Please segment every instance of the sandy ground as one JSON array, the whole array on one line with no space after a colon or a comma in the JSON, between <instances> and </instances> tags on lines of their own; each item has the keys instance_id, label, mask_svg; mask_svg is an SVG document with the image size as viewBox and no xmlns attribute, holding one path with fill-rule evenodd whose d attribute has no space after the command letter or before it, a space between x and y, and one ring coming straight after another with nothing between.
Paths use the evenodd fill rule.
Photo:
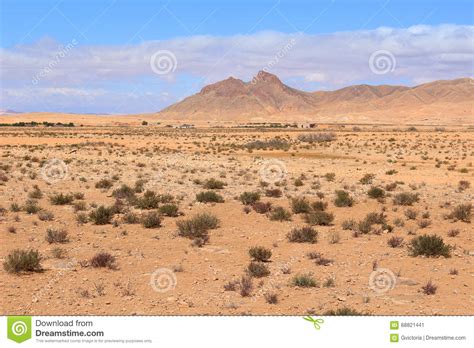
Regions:
<instances>
[{"instance_id":1,"label":"sandy ground","mask_svg":"<svg viewBox=\"0 0 474 348\"><path fill-rule=\"evenodd\" d=\"M0 262L4 262L13 249L36 249L41 253L43 271L12 274L0 269L1 296L0 301L1 314L57 315L62 314L156 315L161 314L295 314L320 313L346 307L368 314L405 315L474 315L474 246L473 223L445 219L455 205L473 202L473 183L474 133L472 129L437 132L430 130L408 132L388 130L336 131L337 141L309 144L296 140L301 132L215 129L176 130L153 127L85 127L81 128L1 128L0 133L0 215ZM78 224L73 205L53 205L48 198L55 193L83 193L87 215L97 205L114 203L113 190L124 184L133 187L138 179L148 180L144 187L161 194L172 194L182 216L164 217L160 228L145 228L140 223L126 224L122 214L115 214L110 225ZM318 232L318 243L292 243L286 237L292 228L306 226L302 214L293 214L290 221L274 221L252 210L247 213L238 198L243 191L265 191L261 184L276 179L283 195L279 198L261 196L262 201L289 208L291 197L305 197L312 202L323 196L335 218L330 226L313 226ZM239 289L226 291L225 284L242 278L250 261L248 249L257 245L271 248L270 275L254 279L250 296L241 296ZM190 239L178 236L176 221L189 218L200 212L210 212L220 219L220 227L209 231L210 240L202 247L193 246ZM452 249L451 258L410 256L407 247L411 238L424 234L438 234ZM381 230L355 236L354 231L342 229L342 223L347 219L362 220L369 212L383 212L394 231ZM40 213L30 214L24 211L11 211L12 202L23 207L35 184L43 194L37 205L55 216L49 221L40 221ZM224 203L196 203L196 194L205 190L199 182L211 178L227 183L223 189L213 190L224 197ZM241 146L253 140L269 140L277 137L286 139L293 145L287 150L272 149L249 151ZM88 262L97 252L108 252L116 258L117 269L95 268ZM372 186L384 187L395 181L399 185L382 201L369 198L366 191ZM392 197L401 192L417 192L421 199L411 207L394 205ZM68 232L69 242L48 244L45 238L47 228L63 228ZM336 190L346 189L356 201L352 207L336 207L333 202ZM63 174L53 180L44 169L52 159L64 160ZM294 276L309 273L319 284L311 289L292 285ZM326 266L318 265L307 256L316 251L333 262ZM423 294L422 287L430 280L438 287L434 295ZM104 178L111 179L112 187L108 189L95 188L95 183ZM393 236L403 237L403 244L395 249L386 244ZM376 175L372 184L362 184L359 180L368 173ZM420 228L421 215L428 212L431 225ZM404 213L409 208L419 212L415 220L408 220ZM277 295L277 304L267 303L268 294ZM462 190L458 187L461 180L470 182L471 186ZM371 277L381 277L383 285L370 282ZM128 206L139 215L148 211ZM327 180L326 173L335 173L334 181ZM460 233L452 238L449 233L456 228ZM64 249L60 259L55 248ZM340 239L334 243L335 233ZM302 184L294 182L301 177Z\"/></svg>"}]
</instances>

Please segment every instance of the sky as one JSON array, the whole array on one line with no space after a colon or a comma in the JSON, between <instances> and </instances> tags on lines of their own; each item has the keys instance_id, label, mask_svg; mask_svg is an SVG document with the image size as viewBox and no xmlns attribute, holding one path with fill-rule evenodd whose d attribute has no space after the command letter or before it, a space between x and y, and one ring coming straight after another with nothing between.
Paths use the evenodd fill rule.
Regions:
<instances>
[{"instance_id":1,"label":"sky","mask_svg":"<svg viewBox=\"0 0 474 348\"><path fill-rule=\"evenodd\" d=\"M332 90L354 84L392 84L415 85L435 80L474 76L474 2L465 0L438 1L372 0L216 1L86 0L0 0L0 110L120 114L154 112L197 92L206 85L232 76L248 82L261 70L276 74L289 86L307 91Z\"/></svg>"}]
</instances>

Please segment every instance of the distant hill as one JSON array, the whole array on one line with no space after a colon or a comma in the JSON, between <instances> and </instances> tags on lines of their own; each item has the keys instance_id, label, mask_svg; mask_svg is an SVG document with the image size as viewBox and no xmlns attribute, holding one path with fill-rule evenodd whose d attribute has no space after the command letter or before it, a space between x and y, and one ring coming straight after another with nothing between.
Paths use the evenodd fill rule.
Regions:
<instances>
[{"instance_id":1,"label":"distant hill","mask_svg":"<svg viewBox=\"0 0 474 348\"><path fill-rule=\"evenodd\" d=\"M432 82L412 87L384 85L377 86L363 85L355 85L332 91L303 92L283 84L277 76L261 70L249 83L232 77L204 87L200 92L162 110L157 115L159 119L199 121L274 122L303 122L307 121L322 122L366 123L425 123L429 124L474 123L474 80L469 78Z\"/></svg>"}]
</instances>

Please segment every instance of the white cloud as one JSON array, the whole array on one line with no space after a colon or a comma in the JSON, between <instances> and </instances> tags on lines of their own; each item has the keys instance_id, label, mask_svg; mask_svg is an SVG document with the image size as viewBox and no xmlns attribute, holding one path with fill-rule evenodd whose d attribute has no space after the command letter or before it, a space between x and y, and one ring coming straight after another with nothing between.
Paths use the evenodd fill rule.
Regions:
<instances>
[{"instance_id":1,"label":"white cloud","mask_svg":"<svg viewBox=\"0 0 474 348\"><path fill-rule=\"evenodd\" d=\"M314 83L324 83L324 87L335 88L358 82L376 83L388 81L424 81L428 79L446 79L474 75L474 26L452 25L426 26L420 25L402 29L383 27L371 30L312 35L302 33L290 34L275 32L262 32L249 35L238 35L225 37L215 36L192 36L160 41L149 41L134 45L112 46L84 46L79 40L60 44L49 38L43 39L32 45L26 45L0 50L3 107L9 107L9 98L15 94L13 88L23 88L26 94L33 87L52 88L54 92L79 97L77 88L92 85L107 89L104 85L112 85L117 81L126 85L129 81L158 80L168 86L178 83L181 76L192 76L201 80L193 89L181 88L182 95L175 95L174 99L169 96L160 99L175 100L192 92L206 84L232 76L248 80L260 70L265 69L280 76L284 80L299 80ZM385 75L374 74L369 67L369 58L375 51L390 51L396 59L396 68ZM149 59L159 50L171 51L176 58L176 68L168 74L158 75L153 72ZM108 93L94 94L94 98L109 98L115 92L109 87Z\"/></svg>"}]
</instances>

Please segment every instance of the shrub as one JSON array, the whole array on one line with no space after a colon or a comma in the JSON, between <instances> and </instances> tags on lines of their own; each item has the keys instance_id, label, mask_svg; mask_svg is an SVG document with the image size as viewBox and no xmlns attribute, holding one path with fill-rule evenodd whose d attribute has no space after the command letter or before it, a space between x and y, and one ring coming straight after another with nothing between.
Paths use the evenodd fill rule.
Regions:
<instances>
[{"instance_id":1,"label":"shrub","mask_svg":"<svg viewBox=\"0 0 474 348\"><path fill-rule=\"evenodd\" d=\"M393 202L395 205L410 206L419 201L419 194L415 193L401 192L403 193L396 194L393 199Z\"/></svg>"},{"instance_id":2,"label":"shrub","mask_svg":"<svg viewBox=\"0 0 474 348\"><path fill-rule=\"evenodd\" d=\"M431 295L435 294L437 290L437 287L430 279L422 288L423 293L427 295Z\"/></svg>"},{"instance_id":3,"label":"shrub","mask_svg":"<svg viewBox=\"0 0 474 348\"><path fill-rule=\"evenodd\" d=\"M395 248L401 246L403 242L403 237L400 237L394 236L390 238L389 238L387 242L387 243L390 247Z\"/></svg>"},{"instance_id":4,"label":"shrub","mask_svg":"<svg viewBox=\"0 0 474 348\"><path fill-rule=\"evenodd\" d=\"M318 225L327 226L331 224L334 219L334 215L332 213L328 213L323 211L314 211L310 213L305 215L305 220L308 224L313 225Z\"/></svg>"},{"instance_id":5,"label":"shrub","mask_svg":"<svg viewBox=\"0 0 474 348\"><path fill-rule=\"evenodd\" d=\"M334 202L335 206L340 207L349 207L353 206L354 202L353 198L352 198L348 192L343 190L337 190L336 193L336 198Z\"/></svg>"},{"instance_id":6,"label":"shrub","mask_svg":"<svg viewBox=\"0 0 474 348\"><path fill-rule=\"evenodd\" d=\"M207 203L213 202L214 203L220 203L224 202L224 200L222 196L213 191L203 191L205 192L201 192L196 195L196 199L198 202Z\"/></svg>"},{"instance_id":7,"label":"shrub","mask_svg":"<svg viewBox=\"0 0 474 348\"><path fill-rule=\"evenodd\" d=\"M244 274L241 279L239 285L240 290L240 294L242 297L246 297L250 296L251 292L253 288L253 282L251 277L249 276L245 276Z\"/></svg>"},{"instance_id":8,"label":"shrub","mask_svg":"<svg viewBox=\"0 0 474 348\"><path fill-rule=\"evenodd\" d=\"M256 261L266 262L267 261L271 258L272 254L271 250L267 248L260 246L256 246L249 249L249 254L251 258Z\"/></svg>"},{"instance_id":9,"label":"shrub","mask_svg":"<svg viewBox=\"0 0 474 348\"><path fill-rule=\"evenodd\" d=\"M219 221L217 217L208 213L203 213L194 216L190 219L184 220L180 220L176 222L178 229L178 235L184 237L189 238L195 240L197 239L203 243L207 242L209 238L208 233L209 230L217 228L219 225Z\"/></svg>"},{"instance_id":10,"label":"shrub","mask_svg":"<svg viewBox=\"0 0 474 348\"><path fill-rule=\"evenodd\" d=\"M125 199L129 201L130 202L135 200L136 198L134 189L127 185L123 184L120 188L117 189L112 192L112 196L118 199Z\"/></svg>"},{"instance_id":11,"label":"shrub","mask_svg":"<svg viewBox=\"0 0 474 348\"><path fill-rule=\"evenodd\" d=\"M114 214L113 213L112 208L101 205L96 209L90 212L89 217L96 225L102 225L109 224Z\"/></svg>"},{"instance_id":12,"label":"shrub","mask_svg":"<svg viewBox=\"0 0 474 348\"><path fill-rule=\"evenodd\" d=\"M266 293L265 292L264 297L267 303L272 304L274 304L278 303L278 297L276 293Z\"/></svg>"},{"instance_id":13,"label":"shrub","mask_svg":"<svg viewBox=\"0 0 474 348\"><path fill-rule=\"evenodd\" d=\"M143 215L141 220L143 227L148 228L157 228L161 226L161 218L159 214L160 213L155 212L154 210Z\"/></svg>"},{"instance_id":14,"label":"shrub","mask_svg":"<svg viewBox=\"0 0 474 348\"><path fill-rule=\"evenodd\" d=\"M262 214L269 213L267 212L271 211L272 204L269 202L262 202L258 201L254 203L253 202L252 207L257 213Z\"/></svg>"},{"instance_id":15,"label":"shrub","mask_svg":"<svg viewBox=\"0 0 474 348\"><path fill-rule=\"evenodd\" d=\"M459 220L468 223L470 223L471 219L472 209L472 204L471 203L467 204L461 204L455 207L452 212L447 217L456 221Z\"/></svg>"},{"instance_id":16,"label":"shrub","mask_svg":"<svg viewBox=\"0 0 474 348\"><path fill-rule=\"evenodd\" d=\"M157 209L159 205L160 201L160 197L153 191L147 190L143 195L143 196L137 199L136 198L135 206L140 209L144 209L148 210L153 209Z\"/></svg>"},{"instance_id":17,"label":"shrub","mask_svg":"<svg viewBox=\"0 0 474 348\"><path fill-rule=\"evenodd\" d=\"M115 269L117 268L116 261L115 257L110 254L111 253L103 252L99 252L90 259L90 265L95 268L104 268Z\"/></svg>"},{"instance_id":18,"label":"shrub","mask_svg":"<svg viewBox=\"0 0 474 348\"><path fill-rule=\"evenodd\" d=\"M431 220L429 219L422 219L418 221L418 224L421 229L425 228L431 225Z\"/></svg>"},{"instance_id":19,"label":"shrub","mask_svg":"<svg viewBox=\"0 0 474 348\"><path fill-rule=\"evenodd\" d=\"M382 188L376 187L371 187L368 191L368 195L370 198L377 199L385 197L385 192Z\"/></svg>"},{"instance_id":20,"label":"shrub","mask_svg":"<svg viewBox=\"0 0 474 348\"><path fill-rule=\"evenodd\" d=\"M51 244L54 243L65 243L69 241L68 236L68 232L64 229L58 229L48 228L46 234L46 241Z\"/></svg>"},{"instance_id":21,"label":"shrub","mask_svg":"<svg viewBox=\"0 0 474 348\"><path fill-rule=\"evenodd\" d=\"M339 243L340 239L340 235L338 231L334 230L335 231L329 231L328 236L328 241L330 244L334 244Z\"/></svg>"},{"instance_id":22,"label":"shrub","mask_svg":"<svg viewBox=\"0 0 474 348\"><path fill-rule=\"evenodd\" d=\"M307 213L311 211L311 207L309 202L304 198L293 198L291 201L291 208L293 212L293 213L298 214L303 213Z\"/></svg>"},{"instance_id":23,"label":"shrub","mask_svg":"<svg viewBox=\"0 0 474 348\"><path fill-rule=\"evenodd\" d=\"M269 197L273 197L278 198L282 196L282 191L280 189L276 188L274 189L267 189L265 192L266 196Z\"/></svg>"},{"instance_id":24,"label":"shrub","mask_svg":"<svg viewBox=\"0 0 474 348\"><path fill-rule=\"evenodd\" d=\"M258 192L245 192L241 194L239 198L241 202L245 205L250 205L260 200L260 193Z\"/></svg>"},{"instance_id":25,"label":"shrub","mask_svg":"<svg viewBox=\"0 0 474 348\"><path fill-rule=\"evenodd\" d=\"M41 209L38 205L37 201L33 200L27 200L23 208L24 211L29 214L34 214L38 213Z\"/></svg>"},{"instance_id":26,"label":"shrub","mask_svg":"<svg viewBox=\"0 0 474 348\"><path fill-rule=\"evenodd\" d=\"M95 188L104 189L110 189L113 185L113 181L109 179L103 178L105 179L102 179L95 184Z\"/></svg>"},{"instance_id":27,"label":"shrub","mask_svg":"<svg viewBox=\"0 0 474 348\"><path fill-rule=\"evenodd\" d=\"M41 199L43 196L43 194L37 185L35 185L33 191L31 191L28 195L29 198L34 199Z\"/></svg>"},{"instance_id":28,"label":"shrub","mask_svg":"<svg viewBox=\"0 0 474 348\"><path fill-rule=\"evenodd\" d=\"M407 218L407 219L414 220L416 219L418 213L416 213L418 212L412 209L406 209L404 213Z\"/></svg>"},{"instance_id":29,"label":"shrub","mask_svg":"<svg viewBox=\"0 0 474 348\"><path fill-rule=\"evenodd\" d=\"M427 235L425 234L412 239L408 248L411 255L416 256L423 255L429 257L434 257L439 256L450 257L451 246L445 244L442 238L436 235Z\"/></svg>"},{"instance_id":30,"label":"shrub","mask_svg":"<svg viewBox=\"0 0 474 348\"><path fill-rule=\"evenodd\" d=\"M270 220L275 221L290 221L291 219L291 213L287 210L284 208L280 206L276 207L271 211L269 216Z\"/></svg>"},{"instance_id":31,"label":"shrub","mask_svg":"<svg viewBox=\"0 0 474 348\"><path fill-rule=\"evenodd\" d=\"M70 204L72 203L74 199L74 195L72 194L68 194L58 193L60 194L55 194L51 196L50 195L50 200L51 204L56 205L65 205Z\"/></svg>"},{"instance_id":32,"label":"shrub","mask_svg":"<svg viewBox=\"0 0 474 348\"><path fill-rule=\"evenodd\" d=\"M132 212L127 212L122 218L125 223L130 224L134 224L139 223L140 219L138 215L136 213Z\"/></svg>"},{"instance_id":33,"label":"shrub","mask_svg":"<svg viewBox=\"0 0 474 348\"><path fill-rule=\"evenodd\" d=\"M461 180L460 182L459 180L458 187L459 191L463 191L469 188L470 186L470 182L466 180Z\"/></svg>"},{"instance_id":34,"label":"shrub","mask_svg":"<svg viewBox=\"0 0 474 348\"><path fill-rule=\"evenodd\" d=\"M289 233L288 233L287 237L290 242L303 243L315 243L317 242L318 232L311 227L304 227L300 228L296 228L294 229Z\"/></svg>"},{"instance_id":35,"label":"shrub","mask_svg":"<svg viewBox=\"0 0 474 348\"><path fill-rule=\"evenodd\" d=\"M353 219L347 219L349 220L344 220L342 223L342 229L345 230L355 230L357 225L356 221Z\"/></svg>"},{"instance_id":36,"label":"shrub","mask_svg":"<svg viewBox=\"0 0 474 348\"><path fill-rule=\"evenodd\" d=\"M361 184L367 185L368 184L372 184L373 180L375 177L375 175L373 174L366 174L359 180Z\"/></svg>"},{"instance_id":37,"label":"shrub","mask_svg":"<svg viewBox=\"0 0 474 348\"><path fill-rule=\"evenodd\" d=\"M42 271L41 263L41 257L37 250L26 250L14 249L6 258L3 264L5 271L9 273L32 272L38 272Z\"/></svg>"},{"instance_id":38,"label":"shrub","mask_svg":"<svg viewBox=\"0 0 474 348\"><path fill-rule=\"evenodd\" d=\"M44 221L52 221L54 218L54 214L52 212L44 210L38 212L38 216L39 220Z\"/></svg>"},{"instance_id":39,"label":"shrub","mask_svg":"<svg viewBox=\"0 0 474 348\"><path fill-rule=\"evenodd\" d=\"M258 278L267 276L271 273L270 272L268 268L267 265L262 262L256 262L252 261L248 266L247 269L247 273L252 277Z\"/></svg>"},{"instance_id":40,"label":"shrub","mask_svg":"<svg viewBox=\"0 0 474 348\"><path fill-rule=\"evenodd\" d=\"M161 206L160 206L158 210L162 215L170 217L176 217L180 215L178 206L175 204L169 203Z\"/></svg>"},{"instance_id":41,"label":"shrub","mask_svg":"<svg viewBox=\"0 0 474 348\"><path fill-rule=\"evenodd\" d=\"M316 201L311 204L312 209L316 211L325 211L328 205L328 203L323 201Z\"/></svg>"},{"instance_id":42,"label":"shrub","mask_svg":"<svg viewBox=\"0 0 474 348\"><path fill-rule=\"evenodd\" d=\"M336 134L334 133L310 133L306 134L301 134L298 136L298 140L302 142L314 143L329 142L336 140Z\"/></svg>"},{"instance_id":43,"label":"shrub","mask_svg":"<svg viewBox=\"0 0 474 348\"><path fill-rule=\"evenodd\" d=\"M74 210L75 212L79 211L83 211L87 210L87 205L85 201L78 201L73 204Z\"/></svg>"},{"instance_id":44,"label":"shrub","mask_svg":"<svg viewBox=\"0 0 474 348\"><path fill-rule=\"evenodd\" d=\"M312 275L308 273L309 274L304 274L296 275L292 280L292 285L298 287L306 287L304 288L311 287L317 287L318 285L316 281L312 276Z\"/></svg>"},{"instance_id":45,"label":"shrub","mask_svg":"<svg viewBox=\"0 0 474 348\"><path fill-rule=\"evenodd\" d=\"M211 178L204 183L203 187L206 189L223 189L226 184L227 183L222 182L222 181Z\"/></svg>"}]
</instances>

